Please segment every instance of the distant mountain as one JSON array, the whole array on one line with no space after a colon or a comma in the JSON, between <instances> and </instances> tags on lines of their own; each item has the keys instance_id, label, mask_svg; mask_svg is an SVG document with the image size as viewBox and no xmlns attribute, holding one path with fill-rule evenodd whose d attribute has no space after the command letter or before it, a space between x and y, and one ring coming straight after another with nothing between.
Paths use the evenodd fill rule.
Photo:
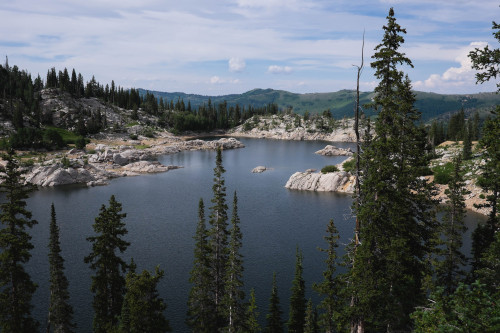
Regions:
<instances>
[{"instance_id":1,"label":"distant mountain","mask_svg":"<svg viewBox=\"0 0 500 333\"><path fill-rule=\"evenodd\" d=\"M253 106L258 107L273 103L284 109L292 107L294 112L304 114L307 110L311 113L320 113L329 108L335 118L351 117L353 113L355 94L355 90L344 90L328 93L316 93L298 94L281 90L265 89L254 89L244 93L219 96L207 96L177 92L168 92L148 91L158 98L162 97L169 102L173 99L174 103L180 98L187 104L189 100L193 108L206 103L210 99L212 103L220 103L226 101L228 105ZM496 105L500 104L500 94L492 93L486 93L455 95L446 95L416 91L417 100L415 105L422 113L422 121L427 121L434 118L446 118L463 107L467 114L478 110L483 116ZM361 92L360 97L361 104L369 103L373 96L373 92ZM147 90L139 89L139 94L145 94Z\"/></svg>"}]
</instances>

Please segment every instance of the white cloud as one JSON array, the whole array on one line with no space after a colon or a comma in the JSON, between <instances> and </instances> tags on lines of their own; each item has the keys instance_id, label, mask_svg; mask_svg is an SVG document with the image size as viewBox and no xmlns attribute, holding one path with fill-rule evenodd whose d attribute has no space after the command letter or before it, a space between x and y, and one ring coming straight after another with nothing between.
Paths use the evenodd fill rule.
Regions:
<instances>
[{"instance_id":1,"label":"white cloud","mask_svg":"<svg viewBox=\"0 0 500 333\"><path fill-rule=\"evenodd\" d=\"M227 83L232 84L238 84L242 82L238 79L237 79L227 78L229 79L222 78L218 76L212 76L210 79L210 83L213 84L223 84Z\"/></svg>"},{"instance_id":2,"label":"white cloud","mask_svg":"<svg viewBox=\"0 0 500 333\"><path fill-rule=\"evenodd\" d=\"M458 67L451 67L441 74L432 74L425 80L414 82L413 86L416 90L420 90L438 92L444 92L459 91L474 85L476 81L475 77L476 71L471 68L471 61L468 55L470 51L476 48L482 48L488 44L484 42L472 42L467 47L460 49L460 53L455 60L461 65Z\"/></svg>"},{"instance_id":3,"label":"white cloud","mask_svg":"<svg viewBox=\"0 0 500 333\"><path fill-rule=\"evenodd\" d=\"M268 72L274 74L289 74L292 72L292 68L288 66L284 66L272 65L268 67Z\"/></svg>"},{"instance_id":4,"label":"white cloud","mask_svg":"<svg viewBox=\"0 0 500 333\"><path fill-rule=\"evenodd\" d=\"M219 84L224 83L224 80L217 76L212 76L210 79L210 83L213 84Z\"/></svg>"},{"instance_id":5,"label":"white cloud","mask_svg":"<svg viewBox=\"0 0 500 333\"><path fill-rule=\"evenodd\" d=\"M234 72L240 72L244 70L246 66L246 64L244 60L240 58L231 58L228 63L229 67L229 71Z\"/></svg>"}]
</instances>

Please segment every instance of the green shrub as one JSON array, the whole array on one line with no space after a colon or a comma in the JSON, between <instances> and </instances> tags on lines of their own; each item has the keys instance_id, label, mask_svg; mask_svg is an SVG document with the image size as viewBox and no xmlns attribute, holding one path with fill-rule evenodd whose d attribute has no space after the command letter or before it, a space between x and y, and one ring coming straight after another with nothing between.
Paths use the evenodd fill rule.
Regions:
<instances>
[{"instance_id":1,"label":"green shrub","mask_svg":"<svg viewBox=\"0 0 500 333\"><path fill-rule=\"evenodd\" d=\"M347 161L342 164L344 171L351 173L354 173L355 171L356 165L356 161L355 159L351 159Z\"/></svg>"},{"instance_id":2,"label":"green shrub","mask_svg":"<svg viewBox=\"0 0 500 333\"><path fill-rule=\"evenodd\" d=\"M136 134L130 134L129 137L131 140L137 140L138 139L138 135Z\"/></svg>"},{"instance_id":3,"label":"green shrub","mask_svg":"<svg viewBox=\"0 0 500 333\"><path fill-rule=\"evenodd\" d=\"M439 165L433 168L432 170L434 174L434 181L439 184L448 184L451 180L454 167L452 162L447 162L447 163L443 165Z\"/></svg>"},{"instance_id":4,"label":"green shrub","mask_svg":"<svg viewBox=\"0 0 500 333\"><path fill-rule=\"evenodd\" d=\"M65 168L71 167L70 166L71 164L69 160L66 156L62 156L64 157L61 160L61 162Z\"/></svg>"},{"instance_id":5,"label":"green shrub","mask_svg":"<svg viewBox=\"0 0 500 333\"><path fill-rule=\"evenodd\" d=\"M324 174L328 173L340 171L339 170L337 167L338 166L332 165L328 165L324 167L321 170L322 173Z\"/></svg>"},{"instance_id":6,"label":"green shrub","mask_svg":"<svg viewBox=\"0 0 500 333\"><path fill-rule=\"evenodd\" d=\"M82 136L81 136L75 141L75 145L77 149L85 149L85 147L87 143L84 137Z\"/></svg>"}]
</instances>

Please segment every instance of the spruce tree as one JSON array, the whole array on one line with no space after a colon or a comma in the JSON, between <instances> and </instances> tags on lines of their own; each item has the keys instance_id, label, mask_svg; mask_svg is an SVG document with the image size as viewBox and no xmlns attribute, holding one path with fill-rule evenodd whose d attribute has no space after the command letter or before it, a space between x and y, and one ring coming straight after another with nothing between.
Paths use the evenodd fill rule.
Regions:
<instances>
[{"instance_id":1,"label":"spruce tree","mask_svg":"<svg viewBox=\"0 0 500 333\"><path fill-rule=\"evenodd\" d=\"M240 252L242 245L242 234L239 226L240 222L237 205L238 201L236 192L234 192L232 216L231 221L232 227L230 233L230 240L228 248L229 252L226 268L225 285L225 295L223 300L223 304L227 325L223 331L233 333L243 330L244 312L243 302L245 295L243 291L243 257Z\"/></svg>"},{"instance_id":2,"label":"spruce tree","mask_svg":"<svg viewBox=\"0 0 500 333\"><path fill-rule=\"evenodd\" d=\"M133 271L128 272L126 278L126 293L124 298L124 302L127 306L126 310L128 319L128 330L122 330L123 333L141 333L157 332L159 333L171 331L168 320L164 317L164 312L167 306L164 301L159 295L157 288L158 283L165 274L157 265L154 276L149 271L145 270L139 275Z\"/></svg>"},{"instance_id":3,"label":"spruce tree","mask_svg":"<svg viewBox=\"0 0 500 333\"><path fill-rule=\"evenodd\" d=\"M73 331L76 326L73 321L73 309L69 301L69 290L68 292L69 283L64 273L64 260L61 254L61 250L59 238L59 228L57 224L54 204L51 204L51 211L50 233L49 244L49 260L50 282L50 299L47 332L50 332L52 327L54 332L68 333Z\"/></svg>"},{"instance_id":4,"label":"spruce tree","mask_svg":"<svg viewBox=\"0 0 500 333\"><path fill-rule=\"evenodd\" d=\"M225 294L225 282L226 270L228 259L228 222L226 198L226 192L225 181L223 177L225 170L222 163L222 152L220 147L217 147L216 164L214 169L213 188L213 197L211 201L213 205L210 208L210 213L209 222L211 227L209 231L209 244L211 257L210 260L211 265L212 285L213 298L215 307L214 313L217 315L216 328L223 328L226 324L222 305Z\"/></svg>"},{"instance_id":5,"label":"spruce tree","mask_svg":"<svg viewBox=\"0 0 500 333\"><path fill-rule=\"evenodd\" d=\"M122 209L122 204L116 201L114 195L111 195L108 208L103 204L100 210L99 216L95 218L95 222L92 227L97 236L88 237L87 240L92 243L92 252L84 258L84 262L90 264L90 268L96 272L92 279L91 290L94 294L93 306L94 312L93 328L95 333L106 332L117 326L122 307L123 297L125 290L125 281L124 274L127 268L127 264L117 255L117 251L123 253L130 244L122 238L128 233L125 224L122 219L126 217L126 213L121 213Z\"/></svg>"},{"instance_id":6,"label":"spruce tree","mask_svg":"<svg viewBox=\"0 0 500 333\"><path fill-rule=\"evenodd\" d=\"M273 277L271 294L268 313L266 316L266 322L265 333L283 333L284 331L282 316L282 312L280 306L277 284L276 279L276 273L273 273Z\"/></svg>"},{"instance_id":7,"label":"spruce tree","mask_svg":"<svg viewBox=\"0 0 500 333\"><path fill-rule=\"evenodd\" d=\"M473 260L473 272L481 267L481 257L493 241L494 234L500 226L500 136L497 134L500 133L500 107L498 107L493 113L495 117L486 121L483 130L483 136L479 142L479 146L483 151L483 157L485 164L480 166L482 173L478 179L478 184L486 193L486 203L476 206L491 209L485 224L479 224L473 234L473 244L472 248Z\"/></svg>"},{"instance_id":8,"label":"spruce tree","mask_svg":"<svg viewBox=\"0 0 500 333\"><path fill-rule=\"evenodd\" d=\"M319 333L319 329L317 321L317 313L311 299L310 298L308 302L307 303L304 328L304 333Z\"/></svg>"},{"instance_id":9,"label":"spruce tree","mask_svg":"<svg viewBox=\"0 0 500 333\"><path fill-rule=\"evenodd\" d=\"M3 226L0 231L0 326L2 333L28 333L37 331L38 323L31 315L32 307L31 303L32 297L37 287L24 268L31 256L30 252L33 248L30 234L26 231L38 222L32 219L32 213L26 209L26 200L32 188L24 185L24 179L17 160L13 149L9 149L7 154L2 156L3 160L7 162L6 166L0 170L0 193L5 193L5 202L0 204L0 220Z\"/></svg>"},{"instance_id":10,"label":"spruce tree","mask_svg":"<svg viewBox=\"0 0 500 333\"><path fill-rule=\"evenodd\" d=\"M465 187L461 170L461 160L459 156L454 159L454 168L451 179L445 192L447 199L445 208L445 213L441 227L442 231L442 245L439 257L443 259L436 264L436 271L437 285L443 287L446 295L451 295L455 290L459 282L464 278L465 274L463 269L467 263L466 257L461 251L463 235L467 228L464 223L466 213L464 197L468 192Z\"/></svg>"},{"instance_id":11,"label":"spruce tree","mask_svg":"<svg viewBox=\"0 0 500 333\"><path fill-rule=\"evenodd\" d=\"M305 282L302 276L303 270L303 256L301 252L297 247L296 252L296 262L294 278L292 284L290 302L289 319L287 324L288 328L288 332L292 333L302 333L304 330L305 321L306 303L307 301L305 297Z\"/></svg>"},{"instance_id":12,"label":"spruce tree","mask_svg":"<svg viewBox=\"0 0 500 333\"><path fill-rule=\"evenodd\" d=\"M244 325L246 332L251 333L257 333L261 331L260 326L258 322L259 313L257 312L257 308L255 294L255 290L252 288L250 292L250 297L247 308L245 312L245 321Z\"/></svg>"},{"instance_id":13,"label":"spruce tree","mask_svg":"<svg viewBox=\"0 0 500 333\"><path fill-rule=\"evenodd\" d=\"M433 187L420 177L420 170L427 165L425 132L415 125L420 118L420 113L414 108L415 96L411 89L411 82L399 68L400 64L412 67L411 60L399 51L406 30L397 23L391 7L385 27L382 43L375 48L374 61L371 65L379 82L372 105L378 113L375 123L375 136L365 145L361 156L363 173L361 179L361 190L363 200L356 213L361 223L361 243L356 249L354 259L355 264L350 271L348 279L351 294L356 301L350 309L353 322L358 323L356 330L383 331L409 330L411 324L409 315L417 304L422 304L425 298L422 292L422 279L428 269L424 260L430 249L430 240L435 227L432 209L435 203L432 199Z\"/></svg>"},{"instance_id":14,"label":"spruce tree","mask_svg":"<svg viewBox=\"0 0 500 333\"><path fill-rule=\"evenodd\" d=\"M339 282L336 278L335 275L337 263L337 257L336 250L338 246L339 235L334 223L333 219L331 219L328 224L326 232L328 233L324 238L328 245L327 249L318 249L321 251L326 253L327 257L325 261L326 267L325 271L323 271L323 276L324 280L319 284L314 284L313 289L320 294L323 298L318 307L324 311L319 317L319 321L322 331L331 333L335 331L335 325L334 318L338 316L341 307Z\"/></svg>"},{"instance_id":15,"label":"spruce tree","mask_svg":"<svg viewBox=\"0 0 500 333\"><path fill-rule=\"evenodd\" d=\"M192 285L188 300L188 305L187 324L194 332L213 332L215 323L215 304L213 298L212 292L210 264L210 250L208 242L208 232L206 228L204 201L200 198L198 209L198 222L195 236L194 237L195 243L193 268L190 273L190 282Z\"/></svg>"},{"instance_id":16,"label":"spruce tree","mask_svg":"<svg viewBox=\"0 0 500 333\"><path fill-rule=\"evenodd\" d=\"M467 124L464 136L463 145L462 156L463 160L467 160L471 159L472 155L472 123L469 121Z\"/></svg>"}]
</instances>

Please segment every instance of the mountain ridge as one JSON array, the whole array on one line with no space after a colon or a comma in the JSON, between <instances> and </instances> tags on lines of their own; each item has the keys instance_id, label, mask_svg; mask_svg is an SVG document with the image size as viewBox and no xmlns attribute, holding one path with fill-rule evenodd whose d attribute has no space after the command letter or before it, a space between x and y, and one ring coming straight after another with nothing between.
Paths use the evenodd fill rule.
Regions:
<instances>
[{"instance_id":1,"label":"mountain ridge","mask_svg":"<svg viewBox=\"0 0 500 333\"><path fill-rule=\"evenodd\" d=\"M307 111L311 113L320 113L329 109L335 118L352 117L354 106L355 90L344 89L335 92L313 93L294 93L282 90L256 88L240 94L232 94L215 96L185 93L181 92L165 92L148 90L140 88L138 90L140 94L152 93L157 99L161 97L165 100L176 102L180 97L186 104L188 100L193 108L208 103L209 98L212 104L226 102L230 105L261 107L275 102L281 109L292 109L295 113L303 114ZM500 95L493 92L486 92L470 94L442 94L430 92L414 91L416 98L415 107L422 112L422 121L426 122L435 118L448 118L450 114L457 112L463 107L468 115L478 110L482 118L485 118L489 110L500 103ZM360 92L360 105L369 103L374 93L370 92ZM374 115L374 111L366 109L367 115Z\"/></svg>"}]
</instances>

